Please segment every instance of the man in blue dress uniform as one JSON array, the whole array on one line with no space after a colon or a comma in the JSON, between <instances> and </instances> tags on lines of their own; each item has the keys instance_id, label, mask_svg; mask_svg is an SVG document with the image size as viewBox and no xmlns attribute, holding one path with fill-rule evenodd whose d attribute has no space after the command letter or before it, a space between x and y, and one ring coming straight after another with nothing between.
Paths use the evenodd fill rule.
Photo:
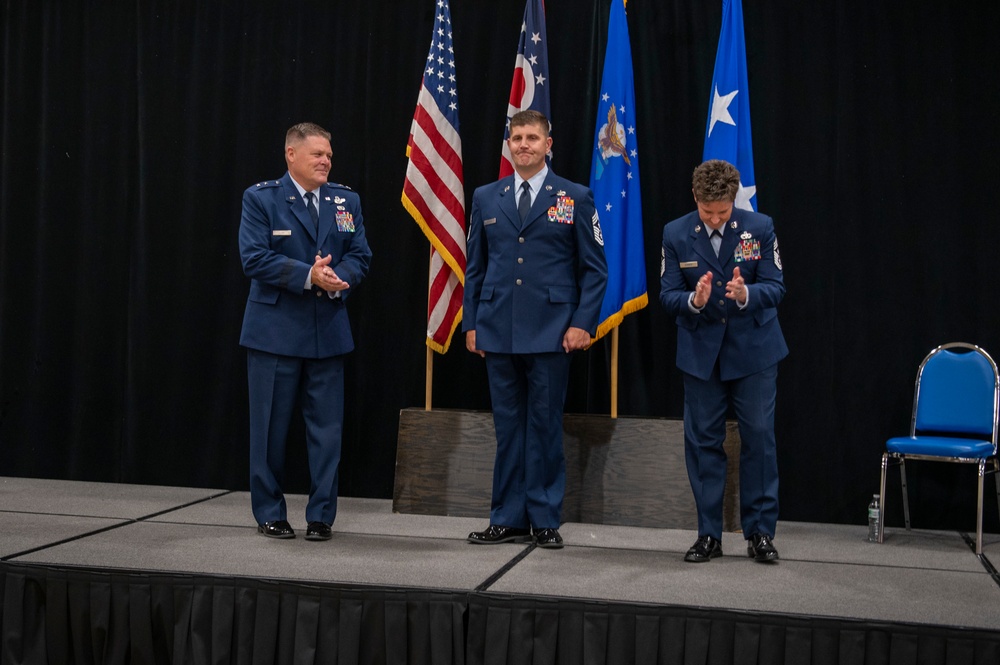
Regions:
<instances>
[{"instance_id":1,"label":"man in blue dress uniform","mask_svg":"<svg viewBox=\"0 0 1000 665\"><path fill-rule=\"evenodd\" d=\"M296 402L300 404L305 422L311 486L306 513L306 540L328 540L336 514L344 396L344 355L354 349L345 300L368 272L371 253L366 238L359 196L345 186L327 182L332 156L329 132L312 123L299 123L287 131L285 153L288 171L282 178L258 183L244 191L239 243L244 273L252 280L239 343L248 350L248 373L250 412L250 487L253 513L261 534L275 538L293 538L295 534L288 521L282 486L287 432Z\"/></svg>"},{"instance_id":2,"label":"man in blue dress uniform","mask_svg":"<svg viewBox=\"0 0 1000 665\"><path fill-rule=\"evenodd\" d=\"M727 463L724 447L727 408L731 405L738 421L741 440L740 473L741 524L750 557L764 563L779 559L773 543L778 512L778 474L774 428L777 363L789 353L777 319L777 306L785 292L778 246L771 217L733 207L740 184L737 168L722 160L709 160L694 169L693 190L697 210L667 224L663 232L660 299L668 314L675 316L678 327L676 366L683 372L685 449L687 468L697 507L699 538L686 554L685 561L703 562L722 555L723 501Z\"/></svg>"},{"instance_id":3,"label":"man in blue dress uniform","mask_svg":"<svg viewBox=\"0 0 1000 665\"><path fill-rule=\"evenodd\" d=\"M479 188L474 193L469 230L463 320L467 349L486 359L497 441L490 524L486 530L471 533L467 539L473 543L526 542L533 536L540 547L560 548L563 543L559 530L565 486L562 419L572 351L588 348L596 329L608 277L598 216L590 189L557 176L546 166L546 156L552 144L547 118L537 111L523 111L511 117L509 143L515 174Z\"/></svg>"}]
</instances>

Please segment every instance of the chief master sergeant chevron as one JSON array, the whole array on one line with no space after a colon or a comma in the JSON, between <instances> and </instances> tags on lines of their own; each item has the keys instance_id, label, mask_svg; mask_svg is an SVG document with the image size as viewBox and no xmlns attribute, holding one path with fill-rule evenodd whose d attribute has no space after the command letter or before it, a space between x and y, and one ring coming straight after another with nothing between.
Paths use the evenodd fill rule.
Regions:
<instances>
[{"instance_id":1,"label":"chief master sergeant chevron","mask_svg":"<svg viewBox=\"0 0 1000 665\"><path fill-rule=\"evenodd\" d=\"M535 110L518 112L511 119L509 145L516 174L475 190L469 230L463 315L467 349L485 357L497 440L490 525L486 530L469 534L469 542L487 544L534 539L540 547L562 548L559 530L565 485L562 419L572 351L587 348L596 329L608 275L599 221L590 189L554 175L544 161L552 142L546 117Z\"/></svg>"},{"instance_id":2,"label":"chief master sergeant chevron","mask_svg":"<svg viewBox=\"0 0 1000 665\"><path fill-rule=\"evenodd\" d=\"M292 538L296 535L288 521L283 489L286 436L295 405L300 403L306 426L306 446L312 486L306 510L306 540L329 540L336 515L344 397L344 355L354 348L345 302L368 272L371 253L366 238L359 196L347 187L327 182L332 156L329 132L315 124L299 123L288 130L285 141L286 173L281 179L261 182L245 190L239 240L243 268L251 283L240 340L248 353L251 506L261 534L275 538Z\"/></svg>"}]
</instances>

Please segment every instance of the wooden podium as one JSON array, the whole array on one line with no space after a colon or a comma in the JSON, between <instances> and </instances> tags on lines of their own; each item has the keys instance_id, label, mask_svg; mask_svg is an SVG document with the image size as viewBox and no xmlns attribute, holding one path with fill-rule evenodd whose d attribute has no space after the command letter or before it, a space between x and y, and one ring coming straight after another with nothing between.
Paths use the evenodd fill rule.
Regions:
<instances>
[{"instance_id":1,"label":"wooden podium","mask_svg":"<svg viewBox=\"0 0 1000 665\"><path fill-rule=\"evenodd\" d=\"M697 530L697 517L684 461L683 422L679 420L568 414L564 416L564 446L566 462L566 490L562 521ZM489 518L493 467L496 448L492 412L410 408L400 411L393 504L394 512ZM724 530L740 532L738 473L740 442L736 422L727 422L728 480L724 503Z\"/></svg>"}]
</instances>

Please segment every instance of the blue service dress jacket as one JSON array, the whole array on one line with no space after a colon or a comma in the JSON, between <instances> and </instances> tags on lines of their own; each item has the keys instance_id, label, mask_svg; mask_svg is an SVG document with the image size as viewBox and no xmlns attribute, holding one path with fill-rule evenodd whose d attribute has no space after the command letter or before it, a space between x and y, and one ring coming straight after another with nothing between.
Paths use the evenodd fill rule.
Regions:
<instances>
[{"instance_id":1,"label":"blue service dress jacket","mask_svg":"<svg viewBox=\"0 0 1000 665\"><path fill-rule=\"evenodd\" d=\"M700 379L708 379L718 360L721 381L726 381L746 377L776 364L789 353L777 317L777 307L785 292L781 262L772 219L766 215L735 208L727 225L717 257L709 239L710 230L695 211L669 223L664 227L661 263L661 302L669 315L675 316L678 329L676 365L681 370ZM713 272L711 297L701 313L695 314L688 308L688 300L699 279L708 271ZM735 301L725 298L725 288L737 266L740 270L749 295L747 308L741 310Z\"/></svg>"},{"instance_id":2,"label":"blue service dress jacket","mask_svg":"<svg viewBox=\"0 0 1000 665\"><path fill-rule=\"evenodd\" d=\"M353 288L358 286L368 272L371 254L367 241L359 196L346 186L330 183L322 185L319 197L319 221L317 230L290 176L287 172L281 179L261 182L244 191L239 243L244 273L252 279L240 339L241 346L280 355L305 358L325 358L348 353L354 348L345 302ZM316 255L324 256L332 254L330 268L352 287L333 297L320 289L303 290Z\"/></svg>"},{"instance_id":3,"label":"blue service dress jacket","mask_svg":"<svg viewBox=\"0 0 1000 665\"><path fill-rule=\"evenodd\" d=\"M562 352L563 335L569 327L578 327L595 335L607 280L607 269L598 215L589 189L558 176L550 170L523 224L518 213L514 177L510 176L476 189L473 198L467 247L467 262L463 314L463 331L476 330L476 346L485 352L518 354Z\"/></svg>"}]
</instances>

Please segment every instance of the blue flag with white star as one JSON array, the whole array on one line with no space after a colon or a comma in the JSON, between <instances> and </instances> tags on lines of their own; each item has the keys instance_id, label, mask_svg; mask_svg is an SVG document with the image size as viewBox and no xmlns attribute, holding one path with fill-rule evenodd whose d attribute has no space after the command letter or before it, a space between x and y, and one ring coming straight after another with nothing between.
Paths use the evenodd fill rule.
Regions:
<instances>
[{"instance_id":1,"label":"blue flag with white star","mask_svg":"<svg viewBox=\"0 0 1000 665\"><path fill-rule=\"evenodd\" d=\"M722 24L716 58L709 105L709 115L706 129L703 160L721 159L733 164L740 173L741 184L734 207L753 211L757 210L757 203L751 137L750 112L743 16L741 0L723 0Z\"/></svg>"},{"instance_id":2,"label":"blue flag with white star","mask_svg":"<svg viewBox=\"0 0 1000 665\"><path fill-rule=\"evenodd\" d=\"M620 324L625 316L646 306L648 302L642 227L642 216L635 116L636 110L631 52L624 0L613 0L610 14L607 46L598 104L590 185L600 219L608 270L608 281L595 340L600 338Z\"/></svg>"}]
</instances>

